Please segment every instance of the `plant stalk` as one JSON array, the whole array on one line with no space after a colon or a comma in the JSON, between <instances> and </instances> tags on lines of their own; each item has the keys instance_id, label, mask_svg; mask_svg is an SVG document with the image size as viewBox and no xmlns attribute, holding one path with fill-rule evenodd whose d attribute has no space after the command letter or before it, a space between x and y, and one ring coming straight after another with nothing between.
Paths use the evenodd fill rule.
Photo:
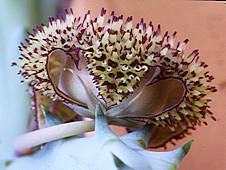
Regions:
<instances>
[{"instance_id":1,"label":"plant stalk","mask_svg":"<svg viewBox=\"0 0 226 170\"><path fill-rule=\"evenodd\" d=\"M16 138L15 142L14 143L14 148L16 152L16 153L21 154L19 153L24 153L31 148L42 144L67 137L76 135L92 131L94 130L94 120L90 120L88 121L81 121L66 123L41 129L24 134Z\"/></svg>"}]
</instances>

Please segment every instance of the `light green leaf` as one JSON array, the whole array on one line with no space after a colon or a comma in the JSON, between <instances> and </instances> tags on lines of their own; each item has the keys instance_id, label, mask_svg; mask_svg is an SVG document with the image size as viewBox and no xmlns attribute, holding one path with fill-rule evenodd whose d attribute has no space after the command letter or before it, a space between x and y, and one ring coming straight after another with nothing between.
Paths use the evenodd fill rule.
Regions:
<instances>
[{"instance_id":1,"label":"light green leaf","mask_svg":"<svg viewBox=\"0 0 226 170\"><path fill-rule=\"evenodd\" d=\"M151 135L153 128L147 125L136 131L121 137L117 137L110 129L100 105L97 104L95 116L95 136L91 138L74 138L67 140L59 140L48 143L40 150L32 155L18 158L14 160L12 164L8 166L6 170L11 170L20 169L25 170L29 169L36 170L73 170L101 170L105 169L114 170L118 169L119 170L168 170L177 169L181 160L187 153L190 147L191 142L188 143L174 151L166 152L154 152L144 149L139 143L140 139L146 144ZM49 121L55 122L56 118L48 113L45 118Z\"/></svg>"}]
</instances>

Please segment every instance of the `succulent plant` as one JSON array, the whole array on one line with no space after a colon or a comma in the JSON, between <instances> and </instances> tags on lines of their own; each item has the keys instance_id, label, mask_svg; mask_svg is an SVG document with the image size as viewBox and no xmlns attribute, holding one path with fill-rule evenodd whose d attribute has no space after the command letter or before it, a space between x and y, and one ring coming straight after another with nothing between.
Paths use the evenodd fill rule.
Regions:
<instances>
[{"instance_id":1,"label":"succulent plant","mask_svg":"<svg viewBox=\"0 0 226 170\"><path fill-rule=\"evenodd\" d=\"M189 150L192 140L183 146L173 151L165 152L153 152L147 150L149 140L153 131L154 127L150 125L147 125L135 131L120 137L116 136L109 127L105 116L99 104L97 106L95 116L95 137L89 138L75 136L69 139L62 139L45 144L43 148L30 156L24 156L13 161L10 164L6 170L10 170L21 169L26 170L30 169L35 170L42 170L46 169L51 170L56 170L60 169L69 170L75 169L82 170L99 170L108 169L115 170L113 169L126 170L152 170L165 169L174 170L178 168L180 162ZM50 113L45 112L45 119L48 127L63 123L59 119Z\"/></svg>"},{"instance_id":2,"label":"succulent plant","mask_svg":"<svg viewBox=\"0 0 226 170\"><path fill-rule=\"evenodd\" d=\"M16 151L22 153L30 148L46 143L42 149L30 156L18 158L9 168L18 167L30 169L36 164L38 169L43 169L47 167L51 169L153 169L177 169L179 163L189 149L191 141L175 151L167 152L155 152L147 151L145 147L158 147L163 145L171 139L181 137L190 129L201 123L206 124L205 118L209 116L214 119L208 105L209 99L203 98L208 94L216 91L215 87L206 84L214 78L204 71L206 64L198 61L198 50L194 50L189 56L185 57L184 52L188 39L174 46L175 33L169 36L167 31L162 37L160 24L155 31L151 22L147 26L143 19L133 28L132 17L128 17L123 25L123 15L115 16L113 11L105 24L104 19L107 10L102 9L99 17L91 20L89 11L83 19L73 17L73 12L66 10L66 17L50 18L48 26L42 25L34 29L34 34L29 33L29 37L25 44L21 43L20 49L21 53L20 61L12 64L21 67L20 73L32 88L31 93L35 115L31 124L36 130L21 136L15 142ZM142 128L118 138L109 128L108 124L113 124L130 128ZM94 130L95 123L95 138L72 138L66 142L63 138ZM60 124L48 127L48 117L43 111L43 107L55 115L54 120ZM86 121L80 121L84 116L96 120Z\"/></svg>"}]
</instances>

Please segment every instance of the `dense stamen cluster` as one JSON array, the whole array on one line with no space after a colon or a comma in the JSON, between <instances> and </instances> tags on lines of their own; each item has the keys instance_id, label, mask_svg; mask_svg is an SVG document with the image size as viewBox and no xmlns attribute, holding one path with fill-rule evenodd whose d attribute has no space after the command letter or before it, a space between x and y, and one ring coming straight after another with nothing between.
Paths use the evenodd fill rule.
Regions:
<instances>
[{"instance_id":1,"label":"dense stamen cluster","mask_svg":"<svg viewBox=\"0 0 226 170\"><path fill-rule=\"evenodd\" d=\"M97 19L92 22L92 27L96 28L97 33L91 32L91 37L90 42L93 46L91 51L84 54L88 59L88 68L93 76L100 95L108 105L113 105L118 104L130 94L134 92L134 89L138 86L140 81L149 70L148 62L145 61L145 48L150 48L151 46L147 40L147 34L151 35L153 30L152 25L149 25L148 31L145 38L141 35L147 30L143 30L143 22L137 25L136 29L132 29L132 19L133 18L129 17L124 26L122 20L123 16L116 17L113 12L109 19L104 27L100 27L103 25L103 19L101 19L102 23ZM105 10L101 14L101 18L105 14Z\"/></svg>"},{"instance_id":2,"label":"dense stamen cluster","mask_svg":"<svg viewBox=\"0 0 226 170\"><path fill-rule=\"evenodd\" d=\"M187 40L186 40L180 45L178 42L176 50L172 50L168 49L167 55L157 57L159 58L157 62L161 64L165 68L161 73L155 80L156 81L169 77L173 77L182 80L186 89L186 94L183 100L179 106L171 110L167 114L163 114L159 117L155 117L157 121L162 120L169 120L164 122L165 126L173 127L175 122L186 122L186 124L180 124L184 129L186 126L193 127L197 122L202 122L206 124L205 120L206 116L213 117L211 118L215 119L209 109L208 102L211 100L203 98L203 97L212 92L216 91L215 87L208 86L204 85L214 79L212 75L211 77L206 71L203 75L202 71L208 66L203 62L198 62L198 50L194 50L188 57L184 57L183 53Z\"/></svg>"},{"instance_id":3,"label":"dense stamen cluster","mask_svg":"<svg viewBox=\"0 0 226 170\"><path fill-rule=\"evenodd\" d=\"M53 50L58 48L66 50L69 50L72 46L77 44L78 42L74 41L73 37L77 35L78 31L74 29L78 24L71 13L66 10L66 18L59 19L49 18L49 26L42 25L42 27L37 26L37 29L33 29L34 34L28 33L28 39L26 39L27 45L21 43L20 49L22 57L18 58L22 61L21 62L13 63L13 65L17 65L23 68L19 73L25 78L22 82L30 82L30 85L34 87L37 90L42 90L42 94L45 95L51 96L54 100L58 99L63 100L62 98L55 93L53 86L49 77L47 69L48 59L49 53ZM59 65L61 63L54 63Z\"/></svg>"},{"instance_id":4,"label":"dense stamen cluster","mask_svg":"<svg viewBox=\"0 0 226 170\"><path fill-rule=\"evenodd\" d=\"M215 79L206 72L202 71L208 66L203 62L198 62L198 50L194 50L188 57L185 57L183 53L188 40L187 39L180 44L178 43L175 49L172 43L166 43L164 47L160 51L157 55L153 56L152 62L157 63L161 68L161 73L150 83L153 84L161 80L168 78L175 78L183 82L184 86L186 89L186 93L183 98L178 105L174 108L166 112L160 114L142 117L146 119L152 119L148 121L158 125L167 126L174 130L175 130L175 126L178 122L182 128L191 127L200 122L206 124L205 120L206 116L212 117L215 121L215 119L209 109L208 102L211 100L203 98L208 94L212 92L216 92L216 88L212 86L206 86L205 84ZM162 40L168 39L168 36L164 36ZM175 35L174 34L171 40L173 40ZM153 66L157 64L151 65Z\"/></svg>"}]
</instances>

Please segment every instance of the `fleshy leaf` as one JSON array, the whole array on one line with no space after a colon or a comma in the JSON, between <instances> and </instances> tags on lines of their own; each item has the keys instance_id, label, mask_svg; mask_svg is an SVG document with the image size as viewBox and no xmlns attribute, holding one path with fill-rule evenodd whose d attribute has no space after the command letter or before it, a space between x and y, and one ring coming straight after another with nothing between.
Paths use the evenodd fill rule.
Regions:
<instances>
[{"instance_id":1,"label":"fleshy leaf","mask_svg":"<svg viewBox=\"0 0 226 170\"><path fill-rule=\"evenodd\" d=\"M110 152L115 155L122 161L127 165L130 167L132 167L135 169L140 169L140 168L144 170L147 169L149 169L149 166L147 162L143 159L141 157L137 152L129 148L125 143L121 141L119 137L118 137L112 132L108 126L107 121L99 104L98 104L96 108L96 123L95 127L97 140L101 141L102 144L104 149L106 149Z\"/></svg>"},{"instance_id":2,"label":"fleshy leaf","mask_svg":"<svg viewBox=\"0 0 226 170\"><path fill-rule=\"evenodd\" d=\"M66 140L58 140L46 144L43 148L32 155L20 157L14 160L6 169L7 170L23 169L42 170L48 169L49 170L59 170L63 169L68 170L74 169L77 170L85 169L90 170L98 170L107 169L111 170L115 169L124 170L166 170L177 169L181 160L187 153L191 145L192 141L179 148L176 150L168 152L154 152L146 150L143 146L147 146L148 141L154 129L151 126L147 125L133 132L121 137L116 136L109 127L105 116L100 104L98 104L96 108L95 117L95 136L91 138L73 138ZM56 118L46 113L46 120L52 123L56 122Z\"/></svg>"},{"instance_id":3,"label":"fleshy leaf","mask_svg":"<svg viewBox=\"0 0 226 170\"><path fill-rule=\"evenodd\" d=\"M194 140L192 140L190 141L181 147L174 151L176 154L177 152L177 156L178 164L179 166L180 161L183 159L190 149L191 145L192 144Z\"/></svg>"},{"instance_id":4,"label":"fleshy leaf","mask_svg":"<svg viewBox=\"0 0 226 170\"><path fill-rule=\"evenodd\" d=\"M177 170L181 161L188 152L190 148L192 141L192 140L190 141L181 147L175 150L167 152L154 152L142 151L141 153L148 161L152 168L152 169L156 170L160 168L158 167L162 167L159 169L168 170Z\"/></svg>"}]
</instances>

